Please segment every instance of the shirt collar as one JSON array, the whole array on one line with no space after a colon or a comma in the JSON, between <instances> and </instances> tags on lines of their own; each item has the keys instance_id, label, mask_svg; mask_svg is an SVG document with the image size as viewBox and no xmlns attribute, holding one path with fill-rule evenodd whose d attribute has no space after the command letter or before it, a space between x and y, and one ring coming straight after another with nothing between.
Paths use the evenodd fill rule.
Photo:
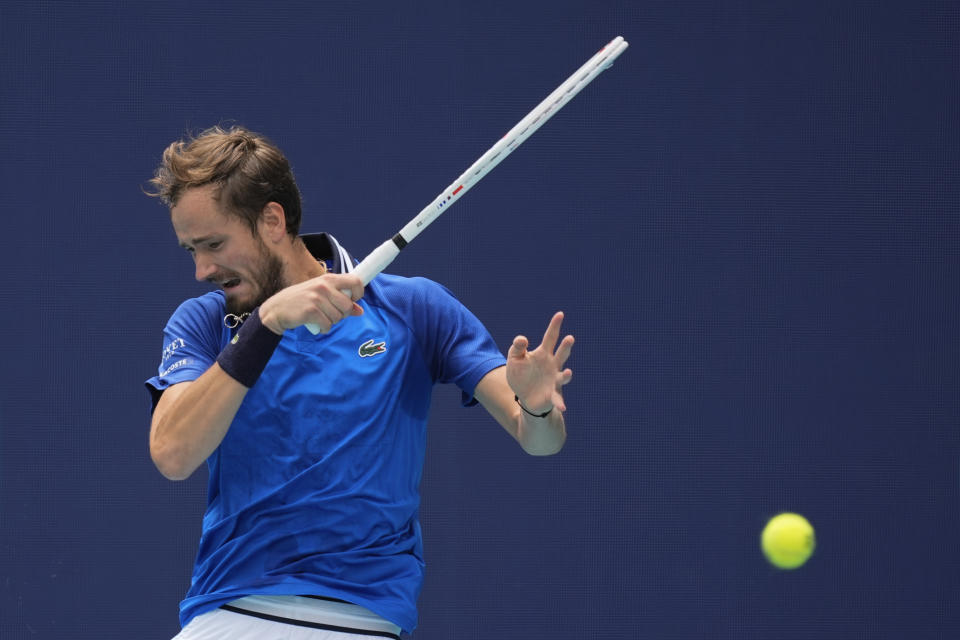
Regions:
<instances>
[{"instance_id":1,"label":"shirt collar","mask_svg":"<svg viewBox=\"0 0 960 640\"><path fill-rule=\"evenodd\" d=\"M332 273L348 273L353 271L355 262L351 255L345 250L331 234L325 233L312 233L299 235L308 250L317 260L325 263L328 271Z\"/></svg>"}]
</instances>

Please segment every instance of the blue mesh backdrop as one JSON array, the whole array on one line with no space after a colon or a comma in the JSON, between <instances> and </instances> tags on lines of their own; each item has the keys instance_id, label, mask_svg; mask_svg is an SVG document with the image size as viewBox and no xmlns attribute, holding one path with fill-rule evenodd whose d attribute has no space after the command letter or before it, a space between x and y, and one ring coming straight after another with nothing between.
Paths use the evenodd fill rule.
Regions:
<instances>
[{"instance_id":1,"label":"blue mesh backdrop","mask_svg":"<svg viewBox=\"0 0 960 640\"><path fill-rule=\"evenodd\" d=\"M0 638L166 640L178 632L177 603L187 588L204 500L205 470L183 483L168 483L152 467L147 448L150 403L141 383L159 364L162 324L181 300L206 291L174 237L165 208L140 192L169 141L214 124L239 123L272 137L290 156L305 198L304 231L330 231L358 256L384 241L604 43L621 34L632 44L619 60L401 254L391 272L435 278L459 295L505 348L518 332L538 338L552 311L563 309L576 340L568 397L569 442L561 455L545 459L528 458L481 409L461 409L455 388L436 389L422 488L427 573L416 639L960 638L960 56L960 5L950 0L807 2L767 0L451 2L70 2L6 0L0 4L0 157L3 295L0 403ZM817 528L818 548L808 565L792 573L772 569L757 548L766 519L785 509L805 514Z\"/></svg>"}]
</instances>

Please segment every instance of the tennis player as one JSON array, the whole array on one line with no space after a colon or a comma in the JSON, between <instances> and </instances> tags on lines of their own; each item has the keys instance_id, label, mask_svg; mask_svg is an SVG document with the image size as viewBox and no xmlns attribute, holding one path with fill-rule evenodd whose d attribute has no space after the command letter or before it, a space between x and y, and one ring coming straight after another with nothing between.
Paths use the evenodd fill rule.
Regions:
<instances>
[{"instance_id":1,"label":"tennis player","mask_svg":"<svg viewBox=\"0 0 960 640\"><path fill-rule=\"evenodd\" d=\"M365 287L351 271L356 261L328 234L300 235L301 199L286 157L263 136L238 127L227 130L216 127L167 147L150 191L169 206L176 237L195 262L197 279L217 285L218 290L182 303L166 324L158 374L146 382L154 403L149 440L152 459L165 478L184 480L206 461L209 472L207 505L190 588L180 607L181 640L397 638L415 627L424 566L418 511L428 412L434 383L455 383L462 391L464 405L481 404L531 455L550 455L560 450L566 438L562 390L573 374L564 366L574 343L572 335L560 339L562 312L552 316L540 346L529 351L526 337L516 336L505 359L482 324L442 286L425 279L379 275ZM304 328L305 322L321 327L318 336Z\"/></svg>"}]
</instances>

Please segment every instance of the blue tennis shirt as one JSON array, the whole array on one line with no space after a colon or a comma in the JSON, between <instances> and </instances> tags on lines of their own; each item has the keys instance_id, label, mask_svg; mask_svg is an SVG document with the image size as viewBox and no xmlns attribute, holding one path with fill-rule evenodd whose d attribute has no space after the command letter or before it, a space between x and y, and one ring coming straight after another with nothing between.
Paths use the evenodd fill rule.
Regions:
<instances>
[{"instance_id":1,"label":"blue tennis shirt","mask_svg":"<svg viewBox=\"0 0 960 640\"><path fill-rule=\"evenodd\" d=\"M486 373L504 364L504 358L481 323L442 286L422 278L404 278L382 274L365 288L362 316L348 318L316 337L303 327L286 331L264 372L245 397L222 443L207 460L209 472L207 506L190 589L180 607L181 624L238 597L257 594L326 596L361 605L410 632L416 625L416 601L422 586L424 566L418 514L420 483L432 386L436 383L455 383L463 392L464 404L472 404L475 386ZM219 290L184 302L166 324L159 374L146 381L155 396L171 385L195 379L209 368L234 333L224 325L225 297ZM311 251L336 271L349 270L353 263L330 235L304 236Z\"/></svg>"}]
</instances>

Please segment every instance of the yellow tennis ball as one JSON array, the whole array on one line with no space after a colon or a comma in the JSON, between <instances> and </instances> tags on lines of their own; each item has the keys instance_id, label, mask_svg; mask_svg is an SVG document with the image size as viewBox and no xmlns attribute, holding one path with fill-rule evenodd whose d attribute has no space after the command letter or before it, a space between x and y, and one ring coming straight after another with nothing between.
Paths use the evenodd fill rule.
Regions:
<instances>
[{"instance_id":1,"label":"yellow tennis ball","mask_svg":"<svg viewBox=\"0 0 960 640\"><path fill-rule=\"evenodd\" d=\"M813 526L802 516L795 513L781 513L770 520L763 530L761 537L761 547L764 554L772 565L782 569L795 569L804 564L812 554L815 548L815 536Z\"/></svg>"}]
</instances>

